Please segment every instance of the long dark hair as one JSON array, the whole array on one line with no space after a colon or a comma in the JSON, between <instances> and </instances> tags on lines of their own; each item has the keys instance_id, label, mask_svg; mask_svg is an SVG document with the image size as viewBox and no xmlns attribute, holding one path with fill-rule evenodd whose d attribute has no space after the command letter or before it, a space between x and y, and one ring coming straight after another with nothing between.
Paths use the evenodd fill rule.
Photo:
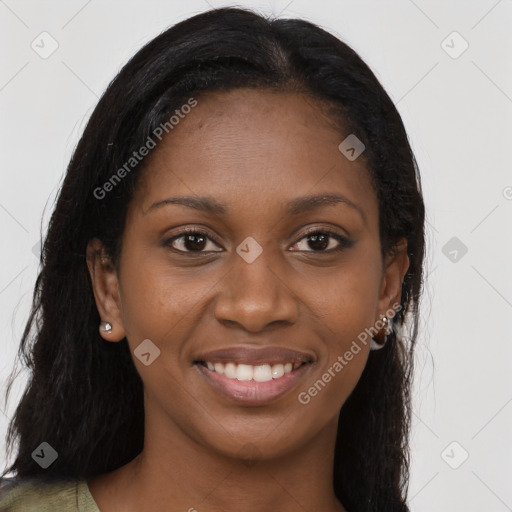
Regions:
<instances>
[{"instance_id":1,"label":"long dark hair","mask_svg":"<svg viewBox=\"0 0 512 512\"><path fill-rule=\"evenodd\" d=\"M143 384L134 365L126 339L118 343L104 343L98 332L99 317L86 264L86 245L91 238L98 236L114 261L118 261L126 211L144 164L136 166L101 199L96 193L170 116L193 96L200 99L202 92L249 87L302 92L331 106L330 116L343 133L356 133L366 146L364 157L378 198L381 249L383 258L402 236L407 240L410 265L402 286L401 311L392 319L396 327L409 327L395 330L382 350L372 352L357 386L341 410L335 451L333 487L338 498L350 511L407 511L406 499L409 470L410 391L424 255L424 207L417 165L399 113L371 70L352 48L316 25L299 19L268 19L246 9L224 8L205 12L172 26L141 49L122 69L109 86L91 116L69 164L42 249L41 268L35 285L32 309L18 351L19 358L31 370L30 379L9 426L7 441L10 454L16 439L19 447L14 462L2 475L13 472L17 478L86 478L114 470L134 459L142 450L144 434ZM55 448L59 456L47 470L36 464L30 455L43 440ZM14 382L11 374L6 396Z\"/></svg>"}]
</instances>

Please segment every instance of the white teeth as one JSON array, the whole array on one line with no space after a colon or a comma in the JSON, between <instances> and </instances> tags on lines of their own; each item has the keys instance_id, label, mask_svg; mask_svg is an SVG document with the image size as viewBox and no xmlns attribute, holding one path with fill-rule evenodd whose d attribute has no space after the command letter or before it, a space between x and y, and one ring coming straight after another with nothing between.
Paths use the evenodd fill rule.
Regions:
<instances>
[{"instance_id":1,"label":"white teeth","mask_svg":"<svg viewBox=\"0 0 512 512\"><path fill-rule=\"evenodd\" d=\"M245 364L236 364L231 362L227 364L206 362L208 369L216 372L232 379L243 381L267 382L273 379L277 379L297 368L301 366L302 362L270 365L266 364L254 366Z\"/></svg>"},{"instance_id":2,"label":"white teeth","mask_svg":"<svg viewBox=\"0 0 512 512\"><path fill-rule=\"evenodd\" d=\"M272 378L278 378L283 376L284 374L284 365L280 364L275 364L277 365L272 366Z\"/></svg>"},{"instance_id":3,"label":"white teeth","mask_svg":"<svg viewBox=\"0 0 512 512\"><path fill-rule=\"evenodd\" d=\"M242 381L247 381L252 380L253 376L253 367L249 365L241 364L240 363L237 367L236 372L236 379Z\"/></svg>"},{"instance_id":4,"label":"white teeth","mask_svg":"<svg viewBox=\"0 0 512 512\"><path fill-rule=\"evenodd\" d=\"M236 365L232 363L227 363L224 368L224 375L229 378L234 379L236 378Z\"/></svg>"},{"instance_id":5,"label":"white teeth","mask_svg":"<svg viewBox=\"0 0 512 512\"><path fill-rule=\"evenodd\" d=\"M264 382L272 380L272 371L270 365L262 365L254 367L253 374L253 380L257 382Z\"/></svg>"}]
</instances>

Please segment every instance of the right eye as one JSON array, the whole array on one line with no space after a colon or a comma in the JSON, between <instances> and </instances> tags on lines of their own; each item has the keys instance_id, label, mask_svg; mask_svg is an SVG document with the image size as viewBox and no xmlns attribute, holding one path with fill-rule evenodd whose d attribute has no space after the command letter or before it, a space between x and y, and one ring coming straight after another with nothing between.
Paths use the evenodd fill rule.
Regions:
<instances>
[{"instance_id":1,"label":"right eye","mask_svg":"<svg viewBox=\"0 0 512 512\"><path fill-rule=\"evenodd\" d=\"M210 241L212 245L217 245L205 231L199 230L197 228L193 229L189 228L174 236L165 241L165 245L169 246L178 252L189 253L196 252L194 253L213 252L220 252L223 250L205 250L205 249Z\"/></svg>"}]
</instances>

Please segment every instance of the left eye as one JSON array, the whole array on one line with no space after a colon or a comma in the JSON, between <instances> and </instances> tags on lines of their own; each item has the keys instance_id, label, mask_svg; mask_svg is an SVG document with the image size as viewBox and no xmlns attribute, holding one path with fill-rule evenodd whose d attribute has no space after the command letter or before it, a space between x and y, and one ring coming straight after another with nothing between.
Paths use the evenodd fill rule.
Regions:
<instances>
[{"instance_id":1,"label":"left eye","mask_svg":"<svg viewBox=\"0 0 512 512\"><path fill-rule=\"evenodd\" d=\"M298 247L298 251L315 252L326 252L337 251L351 247L352 241L341 235L330 231L317 230L309 233L294 245ZM307 246L312 247L312 250L308 250ZM303 248L299 247L302 245Z\"/></svg>"}]
</instances>

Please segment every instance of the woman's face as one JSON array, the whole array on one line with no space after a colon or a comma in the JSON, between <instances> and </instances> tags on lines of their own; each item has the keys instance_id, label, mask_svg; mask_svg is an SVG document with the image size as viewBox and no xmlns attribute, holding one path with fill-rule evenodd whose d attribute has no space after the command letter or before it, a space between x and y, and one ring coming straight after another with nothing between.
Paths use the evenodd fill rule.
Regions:
<instances>
[{"instance_id":1,"label":"woman's face","mask_svg":"<svg viewBox=\"0 0 512 512\"><path fill-rule=\"evenodd\" d=\"M205 447L230 456L245 457L249 447L264 459L301 449L317 435L336 424L339 411L361 376L369 353L369 344L359 343L360 350L349 360L344 356L364 329L373 326L400 296L401 283L408 264L405 247L383 263L381 259L377 197L371 186L363 155L351 161L337 148L345 137L332 127L317 102L302 95L243 89L205 95L154 150L128 211L118 273L97 260L90 266L100 315L114 326L111 334L102 336L115 342L126 336L145 389L146 422L163 437L179 432ZM289 373L289 362L305 364ZM233 376L263 381L239 380ZM207 369L212 362L218 371Z\"/></svg>"}]
</instances>

